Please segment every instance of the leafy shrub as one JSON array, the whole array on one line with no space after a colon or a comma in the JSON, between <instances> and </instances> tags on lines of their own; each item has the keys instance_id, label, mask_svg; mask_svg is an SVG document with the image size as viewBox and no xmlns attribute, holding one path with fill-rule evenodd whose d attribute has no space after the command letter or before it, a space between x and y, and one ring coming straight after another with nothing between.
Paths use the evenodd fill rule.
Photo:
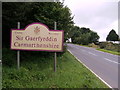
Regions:
<instances>
[{"instance_id":1,"label":"leafy shrub","mask_svg":"<svg viewBox=\"0 0 120 90\"><path fill-rule=\"evenodd\" d=\"M67 50L67 45L66 43L63 47L63 52L58 52L58 54L57 52L58 56L60 56L66 52Z\"/></svg>"},{"instance_id":2,"label":"leafy shrub","mask_svg":"<svg viewBox=\"0 0 120 90\"><path fill-rule=\"evenodd\" d=\"M16 51L13 51L9 49L5 48L2 49L3 53L2 51L3 55L2 53L2 59L3 65L6 65L11 67L12 66L16 65L16 59L17 55L16 57Z\"/></svg>"},{"instance_id":3,"label":"leafy shrub","mask_svg":"<svg viewBox=\"0 0 120 90\"><path fill-rule=\"evenodd\" d=\"M100 42L99 45L101 49L105 48L107 44L107 42Z\"/></svg>"},{"instance_id":4,"label":"leafy shrub","mask_svg":"<svg viewBox=\"0 0 120 90\"><path fill-rule=\"evenodd\" d=\"M100 42L99 46L100 46L101 49L104 49L114 51L120 52L120 45L119 44L115 44L111 42Z\"/></svg>"},{"instance_id":5,"label":"leafy shrub","mask_svg":"<svg viewBox=\"0 0 120 90\"><path fill-rule=\"evenodd\" d=\"M89 47L98 48L99 48L99 46L93 43L92 43L88 45Z\"/></svg>"}]
</instances>

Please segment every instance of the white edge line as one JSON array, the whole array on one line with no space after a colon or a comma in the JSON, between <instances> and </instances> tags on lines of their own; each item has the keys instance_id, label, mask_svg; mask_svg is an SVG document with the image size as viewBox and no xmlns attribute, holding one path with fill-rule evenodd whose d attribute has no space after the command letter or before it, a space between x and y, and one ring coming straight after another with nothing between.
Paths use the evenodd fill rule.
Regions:
<instances>
[{"instance_id":1,"label":"white edge line","mask_svg":"<svg viewBox=\"0 0 120 90\"><path fill-rule=\"evenodd\" d=\"M112 88L108 83L101 78L89 68L83 63L75 56L74 56L70 50L68 49L69 52L81 63L88 69L97 77L110 88Z\"/></svg>"}]
</instances>

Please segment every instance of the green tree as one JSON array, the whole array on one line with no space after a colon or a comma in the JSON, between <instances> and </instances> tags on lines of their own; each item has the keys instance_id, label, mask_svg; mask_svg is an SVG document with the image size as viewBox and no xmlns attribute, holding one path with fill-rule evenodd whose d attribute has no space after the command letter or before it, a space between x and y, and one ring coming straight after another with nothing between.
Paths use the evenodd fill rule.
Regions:
<instances>
[{"instance_id":1,"label":"green tree","mask_svg":"<svg viewBox=\"0 0 120 90\"><path fill-rule=\"evenodd\" d=\"M3 44L5 44L2 46L10 45L10 40L5 38L10 38L10 32L11 28L17 28L17 23L18 21L21 22L21 29L25 28L25 26L34 22L39 22L45 24L50 28L48 29L54 29L54 21L58 22L57 23L57 29L62 30L64 30L64 37L65 41L67 38L67 34L69 31L69 26L70 28L72 24L73 26L73 20L72 22L73 17L71 16L70 9L66 6L63 5L63 3L57 2L58 3L52 2L16 2L12 3L14 2L9 3L7 2L6 4L6 2L2 4L3 6L2 5L3 11L2 9L3 15L3 19L2 17L3 25L3 42L4 40Z\"/></svg>"},{"instance_id":2,"label":"green tree","mask_svg":"<svg viewBox=\"0 0 120 90\"><path fill-rule=\"evenodd\" d=\"M79 43L80 38L79 37L81 36L81 32L79 27L78 26L74 26L70 29L69 36L72 40L73 43Z\"/></svg>"},{"instance_id":3,"label":"green tree","mask_svg":"<svg viewBox=\"0 0 120 90\"><path fill-rule=\"evenodd\" d=\"M89 43L93 43L98 42L99 37L97 33L93 31L90 32Z\"/></svg>"},{"instance_id":4,"label":"green tree","mask_svg":"<svg viewBox=\"0 0 120 90\"><path fill-rule=\"evenodd\" d=\"M90 43L94 43L98 41L99 37L96 32L93 31L88 28L83 27L81 28L77 26L72 26L72 28L70 28L70 32L67 34L69 34L69 38L71 38L73 43L81 44L85 44L86 45Z\"/></svg>"},{"instance_id":5,"label":"green tree","mask_svg":"<svg viewBox=\"0 0 120 90\"><path fill-rule=\"evenodd\" d=\"M116 34L115 30L112 29L107 36L106 40L109 41L118 41L119 40L119 36Z\"/></svg>"}]
</instances>

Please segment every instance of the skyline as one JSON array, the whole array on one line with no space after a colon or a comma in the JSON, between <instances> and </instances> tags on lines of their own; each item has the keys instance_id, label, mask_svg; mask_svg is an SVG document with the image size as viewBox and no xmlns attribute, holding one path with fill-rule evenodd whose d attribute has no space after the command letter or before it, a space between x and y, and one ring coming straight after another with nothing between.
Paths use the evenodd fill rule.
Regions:
<instances>
[{"instance_id":1,"label":"skyline","mask_svg":"<svg viewBox=\"0 0 120 90\"><path fill-rule=\"evenodd\" d=\"M73 20L76 26L90 28L90 30L94 30L93 31L97 32L97 33L100 37L99 41L106 41L106 38L110 31L113 29L115 30L118 35L118 0L103 0L99 1L95 0L91 0L91 2L90 2L87 0L74 0L74 2L69 0L65 0L64 3L65 6L69 6L67 7L71 10L72 16L74 16Z\"/></svg>"}]
</instances>

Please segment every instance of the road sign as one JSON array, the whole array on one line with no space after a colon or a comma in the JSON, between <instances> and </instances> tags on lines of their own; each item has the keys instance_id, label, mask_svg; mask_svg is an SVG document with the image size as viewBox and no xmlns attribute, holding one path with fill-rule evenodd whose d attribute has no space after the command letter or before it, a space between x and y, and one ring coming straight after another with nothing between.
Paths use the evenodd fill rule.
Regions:
<instances>
[{"instance_id":1,"label":"road sign","mask_svg":"<svg viewBox=\"0 0 120 90\"><path fill-rule=\"evenodd\" d=\"M24 29L12 29L11 34L11 49L16 50L24 50L39 51L48 51L61 52L63 49L63 30L49 30L47 26L41 23L33 23L29 25Z\"/></svg>"}]
</instances>

